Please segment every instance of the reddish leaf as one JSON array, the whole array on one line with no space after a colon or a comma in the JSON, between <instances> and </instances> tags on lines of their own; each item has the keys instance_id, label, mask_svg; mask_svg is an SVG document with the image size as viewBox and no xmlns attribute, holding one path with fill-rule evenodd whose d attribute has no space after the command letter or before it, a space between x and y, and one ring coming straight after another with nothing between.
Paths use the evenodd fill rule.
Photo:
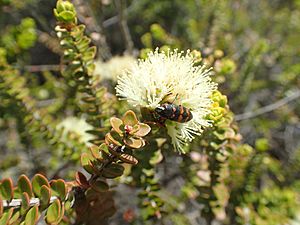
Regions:
<instances>
[{"instance_id":1,"label":"reddish leaf","mask_svg":"<svg viewBox=\"0 0 300 225\"><path fill-rule=\"evenodd\" d=\"M80 187L81 186L83 188L87 188L89 187L89 183L88 183L87 179L84 174L78 171L77 173L76 171L76 175L75 177L76 181Z\"/></svg>"}]
</instances>

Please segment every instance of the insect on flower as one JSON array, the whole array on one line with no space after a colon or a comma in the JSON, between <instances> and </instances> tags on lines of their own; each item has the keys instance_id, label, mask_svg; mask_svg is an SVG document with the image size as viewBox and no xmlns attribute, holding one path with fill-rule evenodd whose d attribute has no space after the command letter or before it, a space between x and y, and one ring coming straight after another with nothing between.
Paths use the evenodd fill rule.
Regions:
<instances>
[{"instance_id":1,"label":"insect on flower","mask_svg":"<svg viewBox=\"0 0 300 225\"><path fill-rule=\"evenodd\" d=\"M211 106L212 102L211 97L213 91L218 87L210 78L212 68L208 68L204 65L201 65L190 51L184 52L180 52L176 50L161 51L157 48L155 51L148 54L146 59L137 61L131 68L130 71L126 71L118 77L116 89L117 96L126 101L134 107L140 106L144 119L149 120L165 127L175 149L180 152L185 152L184 146L193 140L196 136L200 136L205 128L212 125L211 121L205 118L211 111ZM178 94L179 99L174 100L175 94Z\"/></svg>"},{"instance_id":2,"label":"insect on flower","mask_svg":"<svg viewBox=\"0 0 300 225\"><path fill-rule=\"evenodd\" d=\"M190 109L187 108L181 105L177 105L173 103L176 99L178 95L177 94L175 98L172 103L168 102L164 103L161 105L157 107L156 107L154 111L156 115L154 116L159 120L157 121L163 122L167 119L177 122L182 123L190 121L193 117L192 113L191 113Z\"/></svg>"}]
</instances>

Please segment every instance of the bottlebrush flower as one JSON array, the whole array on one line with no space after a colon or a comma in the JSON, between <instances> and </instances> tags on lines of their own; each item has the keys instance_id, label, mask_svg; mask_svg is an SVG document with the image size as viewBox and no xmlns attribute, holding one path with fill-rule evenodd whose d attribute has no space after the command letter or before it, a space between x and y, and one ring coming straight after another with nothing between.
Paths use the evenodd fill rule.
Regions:
<instances>
[{"instance_id":1,"label":"bottlebrush flower","mask_svg":"<svg viewBox=\"0 0 300 225\"><path fill-rule=\"evenodd\" d=\"M210 74L211 69L208 69L204 66L195 66L195 59L190 51L185 52L178 52L177 50L165 52L160 52L157 48L156 51L149 53L147 59L138 61L131 69L118 77L118 83L116 87L117 96L124 100L127 100L130 105L146 108L153 113L155 109L162 104L167 102L183 106L189 109L193 116L192 120L184 123L180 123L170 120L166 120L165 124L168 134L171 138L173 146L177 151L184 152L183 146L194 139L195 135L201 135L203 128L210 126L210 121L205 118L210 112L212 102L211 97L212 93L216 88L216 84L211 81Z\"/></svg>"}]
</instances>

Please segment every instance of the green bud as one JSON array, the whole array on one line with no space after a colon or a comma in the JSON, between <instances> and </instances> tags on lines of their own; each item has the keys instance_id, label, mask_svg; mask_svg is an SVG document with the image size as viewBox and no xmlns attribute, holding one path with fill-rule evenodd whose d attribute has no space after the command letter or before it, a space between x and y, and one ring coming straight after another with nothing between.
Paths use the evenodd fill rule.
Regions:
<instances>
[{"instance_id":1,"label":"green bud","mask_svg":"<svg viewBox=\"0 0 300 225\"><path fill-rule=\"evenodd\" d=\"M59 0L57 2L56 9L54 9L54 14L57 19L59 22L70 23L76 23L76 12L74 6L71 2L67 1Z\"/></svg>"}]
</instances>

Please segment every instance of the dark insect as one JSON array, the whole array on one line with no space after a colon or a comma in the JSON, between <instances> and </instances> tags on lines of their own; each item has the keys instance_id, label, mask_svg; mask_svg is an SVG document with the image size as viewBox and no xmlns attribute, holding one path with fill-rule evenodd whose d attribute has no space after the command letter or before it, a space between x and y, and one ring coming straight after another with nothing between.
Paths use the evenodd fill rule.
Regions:
<instances>
[{"instance_id":1,"label":"dark insect","mask_svg":"<svg viewBox=\"0 0 300 225\"><path fill-rule=\"evenodd\" d=\"M158 116L159 117L158 120L163 121L167 119L177 122L182 123L190 121L193 117L193 116L190 110L187 108L181 105L177 105L172 103L165 103L160 106L156 108L155 107L155 112Z\"/></svg>"}]
</instances>

